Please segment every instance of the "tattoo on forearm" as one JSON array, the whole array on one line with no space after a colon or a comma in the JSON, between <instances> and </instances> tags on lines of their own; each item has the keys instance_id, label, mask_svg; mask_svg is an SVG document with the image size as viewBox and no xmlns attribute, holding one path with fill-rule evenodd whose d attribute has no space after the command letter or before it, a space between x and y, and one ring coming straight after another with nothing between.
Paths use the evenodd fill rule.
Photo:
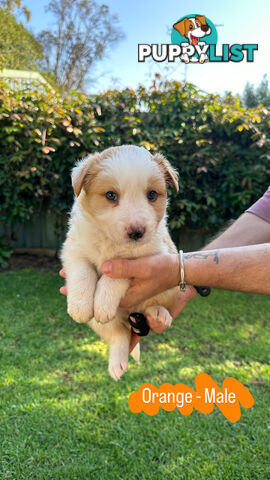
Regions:
<instances>
[{"instance_id":1,"label":"tattoo on forearm","mask_svg":"<svg viewBox=\"0 0 270 480\"><path fill-rule=\"evenodd\" d=\"M217 265L219 262L219 252L217 249L216 251L209 253L200 253L188 254L184 254L184 259L187 260L192 259L190 258L195 258L206 259L212 256L213 256L213 260Z\"/></svg>"}]
</instances>

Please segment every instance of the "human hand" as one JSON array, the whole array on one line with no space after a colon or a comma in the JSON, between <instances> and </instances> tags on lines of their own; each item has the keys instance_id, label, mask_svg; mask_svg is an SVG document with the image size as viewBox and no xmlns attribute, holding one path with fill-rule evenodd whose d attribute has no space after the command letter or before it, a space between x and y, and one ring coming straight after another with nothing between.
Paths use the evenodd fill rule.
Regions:
<instances>
[{"instance_id":1,"label":"human hand","mask_svg":"<svg viewBox=\"0 0 270 480\"><path fill-rule=\"evenodd\" d=\"M120 307L129 308L140 303L145 300L155 295L175 286L179 283L179 254L158 254L130 260L126 259L114 259L104 262L101 269L104 274L112 278L131 278L130 286L120 303Z\"/></svg>"},{"instance_id":2,"label":"human hand","mask_svg":"<svg viewBox=\"0 0 270 480\"><path fill-rule=\"evenodd\" d=\"M131 279L130 286L120 303L120 307L129 308L140 303L145 300L153 296L177 285L179 281L179 254L158 254L139 258L134 260L120 259L115 259L104 262L101 268L102 272L107 276L111 278L118 278ZM66 287L61 287L60 292L67 295ZM63 268L59 273L61 277L66 277Z\"/></svg>"},{"instance_id":3,"label":"human hand","mask_svg":"<svg viewBox=\"0 0 270 480\"><path fill-rule=\"evenodd\" d=\"M141 295L145 295L145 285L148 279L150 283L146 289L147 293L154 287L154 293L148 295L148 298L159 292L171 287L172 279L168 278L168 273L162 278L164 287L160 287L160 282L156 285L157 278L160 278L160 273L154 273L157 265L157 271L168 268L167 260L169 260L167 253L166 255L156 255L149 257L144 257L144 262L138 262L142 259L130 260L120 260L116 259L112 260L113 266L110 275L113 278L122 275L125 279L127 274L133 277L130 287L126 295L121 301L120 306L132 306L132 303L139 303ZM185 292L180 292L175 304L170 311L171 316L175 319L182 311L190 300L196 296L198 291L193 287L187 284ZM152 329L155 333L162 334L167 327L153 318L148 314L146 318L151 331ZM132 331L131 332L130 353L136 345L142 339ZM65 285L59 289L62 294L67 295L67 290ZM65 273L63 269L58 273L65 279ZM178 269L176 268L177 272L176 279L176 285L178 281ZM179 257L174 255L169 255L169 257ZM157 262L157 257L163 257ZM153 272L153 277L151 280L151 272ZM147 262L148 268L144 269ZM103 269L104 263L102 269L105 273L106 268ZM173 270L173 265L170 266Z\"/></svg>"},{"instance_id":4,"label":"human hand","mask_svg":"<svg viewBox=\"0 0 270 480\"><path fill-rule=\"evenodd\" d=\"M60 287L59 292L60 290L60 293L66 296L67 296L67 289L65 284L64 286ZM67 278L66 277L64 269L62 269L59 271L59 275L63 278Z\"/></svg>"},{"instance_id":5,"label":"human hand","mask_svg":"<svg viewBox=\"0 0 270 480\"><path fill-rule=\"evenodd\" d=\"M141 257L135 260L119 259L114 259L103 263L101 270L106 274L113 278L131 278L130 286L125 296L120 302L120 306L129 308L152 296L161 292L178 284L179 280L179 256L170 254L160 254L146 257ZM193 286L187 285L185 292L180 292L175 304L170 312L173 319L180 314L190 300L197 295L197 291ZM152 330L159 334L163 333L167 326L160 321L154 319L148 314L146 318L151 331ZM131 351L141 338L132 332L131 345Z\"/></svg>"}]
</instances>

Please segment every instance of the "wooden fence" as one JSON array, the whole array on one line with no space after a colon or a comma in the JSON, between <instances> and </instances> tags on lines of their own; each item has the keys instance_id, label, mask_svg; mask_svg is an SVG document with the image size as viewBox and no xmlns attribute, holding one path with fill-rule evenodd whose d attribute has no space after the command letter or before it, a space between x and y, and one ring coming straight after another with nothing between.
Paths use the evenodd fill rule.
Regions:
<instances>
[{"instance_id":1,"label":"wooden fence","mask_svg":"<svg viewBox=\"0 0 270 480\"><path fill-rule=\"evenodd\" d=\"M16 240L13 245L16 250L34 253L35 249L38 253L41 250L50 250L51 254L55 251L59 250L65 237L68 218L68 216L64 216L62 220L62 226L59 231L59 236L56 235L54 225L55 220L52 214L42 212L39 216L34 217L31 221L26 222L21 229ZM213 234L205 233L198 231L190 231L184 228L178 232L174 232L172 236L174 241L177 246L185 251L194 251L198 250L207 243Z\"/></svg>"}]
</instances>

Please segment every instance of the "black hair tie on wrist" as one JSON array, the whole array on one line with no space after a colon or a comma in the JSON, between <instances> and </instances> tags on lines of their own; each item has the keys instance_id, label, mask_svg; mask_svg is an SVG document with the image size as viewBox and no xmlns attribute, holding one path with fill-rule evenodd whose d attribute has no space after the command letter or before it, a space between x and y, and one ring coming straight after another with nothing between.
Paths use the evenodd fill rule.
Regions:
<instances>
[{"instance_id":1,"label":"black hair tie on wrist","mask_svg":"<svg viewBox=\"0 0 270 480\"><path fill-rule=\"evenodd\" d=\"M149 333L150 329L150 328L147 323L146 318L142 313L134 312L129 315L128 319L134 333L139 336L145 336ZM134 329L138 330L138 332L134 331Z\"/></svg>"},{"instance_id":2,"label":"black hair tie on wrist","mask_svg":"<svg viewBox=\"0 0 270 480\"><path fill-rule=\"evenodd\" d=\"M204 297L208 296L211 292L211 288L210 287L202 286L194 286L195 290L196 289L200 296Z\"/></svg>"}]
</instances>

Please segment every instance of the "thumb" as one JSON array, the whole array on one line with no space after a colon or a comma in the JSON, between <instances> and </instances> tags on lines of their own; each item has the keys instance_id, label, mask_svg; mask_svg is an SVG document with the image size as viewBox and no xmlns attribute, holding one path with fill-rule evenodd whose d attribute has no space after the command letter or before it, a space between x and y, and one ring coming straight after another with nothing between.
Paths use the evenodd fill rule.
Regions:
<instances>
[{"instance_id":1,"label":"thumb","mask_svg":"<svg viewBox=\"0 0 270 480\"><path fill-rule=\"evenodd\" d=\"M114 259L106 261L102 264L101 269L102 272L110 277L115 278L124 278L141 277L144 271L143 264L140 257L139 259L130 260L126 259Z\"/></svg>"}]
</instances>

